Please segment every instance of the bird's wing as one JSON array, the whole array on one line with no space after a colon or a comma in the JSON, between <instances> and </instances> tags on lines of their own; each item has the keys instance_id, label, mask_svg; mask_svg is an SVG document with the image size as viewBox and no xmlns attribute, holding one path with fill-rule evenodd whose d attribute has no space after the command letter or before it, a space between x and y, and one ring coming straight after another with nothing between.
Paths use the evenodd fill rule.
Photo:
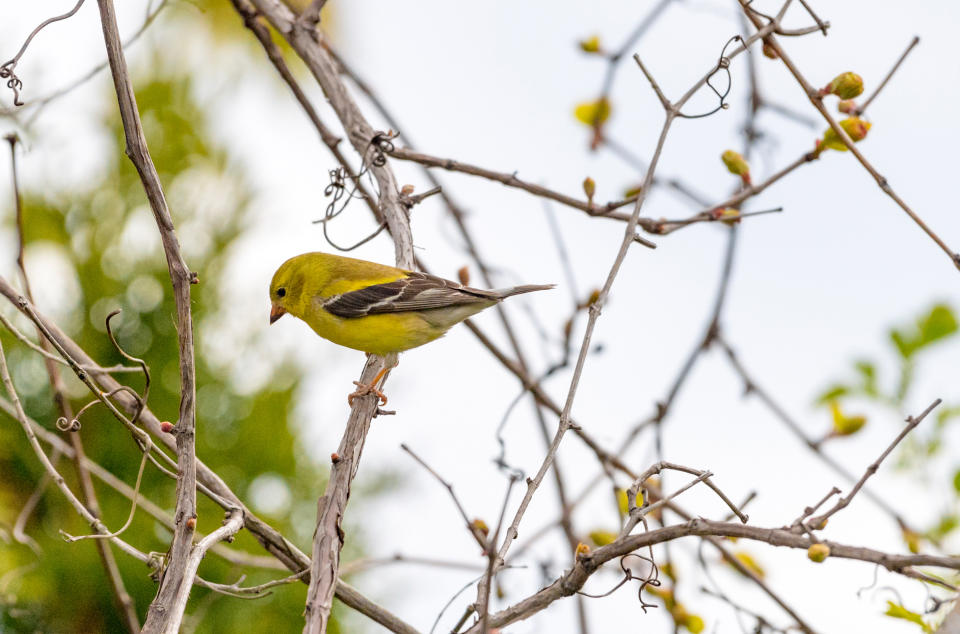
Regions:
<instances>
[{"instance_id":1,"label":"bird's wing","mask_svg":"<svg viewBox=\"0 0 960 634\"><path fill-rule=\"evenodd\" d=\"M331 297L323 303L323 308L334 315L345 318L387 313L436 309L480 303L491 303L500 299L496 293L470 288L445 279L417 272L411 272L405 277L391 282L373 285Z\"/></svg>"}]
</instances>

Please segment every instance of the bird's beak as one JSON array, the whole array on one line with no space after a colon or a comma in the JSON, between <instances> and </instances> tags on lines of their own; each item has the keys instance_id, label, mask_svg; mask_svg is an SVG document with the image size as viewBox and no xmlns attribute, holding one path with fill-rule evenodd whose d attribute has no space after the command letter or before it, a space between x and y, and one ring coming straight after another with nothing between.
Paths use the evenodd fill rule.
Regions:
<instances>
[{"instance_id":1,"label":"bird's beak","mask_svg":"<svg viewBox=\"0 0 960 634\"><path fill-rule=\"evenodd\" d=\"M272 304L270 315L270 324L273 324L275 322L287 312L282 306L276 304Z\"/></svg>"}]
</instances>

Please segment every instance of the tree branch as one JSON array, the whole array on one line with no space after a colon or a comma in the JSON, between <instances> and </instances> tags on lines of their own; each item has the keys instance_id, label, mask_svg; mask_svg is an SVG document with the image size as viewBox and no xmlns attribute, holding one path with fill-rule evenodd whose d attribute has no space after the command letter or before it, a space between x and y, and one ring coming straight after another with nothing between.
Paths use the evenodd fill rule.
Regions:
<instances>
[{"instance_id":1,"label":"tree branch","mask_svg":"<svg viewBox=\"0 0 960 634\"><path fill-rule=\"evenodd\" d=\"M151 604L143 631L151 634L170 631L171 623L179 623L182 613L177 614L175 608L178 595L189 590L192 584L187 577L187 569L196 522L195 401L196 390L192 316L190 302L190 284L196 282L196 275L191 273L184 260L159 178L148 149L121 43L112 0L98 0L103 34L126 140L126 153L136 168L158 227L172 284L177 312L177 329L179 346L180 406L177 424L177 456L178 474L176 498L176 526L167 563L157 596Z\"/></svg>"},{"instance_id":2,"label":"tree branch","mask_svg":"<svg viewBox=\"0 0 960 634\"><path fill-rule=\"evenodd\" d=\"M673 525L620 539L579 559L571 570L537 593L491 616L489 626L499 628L527 618L543 610L554 602L577 592L591 575L608 561L652 545L669 542L688 536L747 539L780 547L806 550L813 542L805 535L798 535L786 529L767 528L696 518L683 524ZM830 549L830 556L861 561L879 565L893 572L910 576L916 566L931 566L960 571L960 557L919 554L905 555L891 554L868 548L823 541ZM473 626L467 634L479 634L479 629Z\"/></svg>"},{"instance_id":3,"label":"tree branch","mask_svg":"<svg viewBox=\"0 0 960 634\"><path fill-rule=\"evenodd\" d=\"M366 120L340 80L334 63L320 41L320 36L314 26L301 23L287 7L278 0L253 0L254 5L283 36L306 64L319 84L342 124L349 140L377 181L379 192L379 209L389 229L395 244L397 266L406 269L414 268L413 242L406 208L401 201L399 190L391 168L379 159L381 137ZM310 589L307 596L305 633L316 634L326 631L338 574L343 537L341 521L350 493L350 486L358 468L364 442L371 421L377 409L377 398L371 395L355 400L330 475L324 495L318 500L318 517L314 540ZM396 365L395 358L369 357L359 382L369 384L382 369Z\"/></svg>"},{"instance_id":4,"label":"tree branch","mask_svg":"<svg viewBox=\"0 0 960 634\"><path fill-rule=\"evenodd\" d=\"M847 148L857 159L868 173L873 177L880 189L892 199L948 256L956 267L960 270L960 253L953 251L893 189L888 182L865 157L846 132L824 106L822 98L783 49L773 34L768 32L764 36L764 42L775 52L804 91L811 103L820 113ZM756 28L762 32L778 22L763 25L760 17L749 7L749 0L738 0L747 16Z\"/></svg>"}]
</instances>

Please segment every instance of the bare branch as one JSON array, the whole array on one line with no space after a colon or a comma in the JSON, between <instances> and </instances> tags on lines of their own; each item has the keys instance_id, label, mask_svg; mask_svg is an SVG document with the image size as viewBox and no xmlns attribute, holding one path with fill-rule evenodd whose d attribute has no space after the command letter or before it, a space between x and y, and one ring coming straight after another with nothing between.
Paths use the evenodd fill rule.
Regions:
<instances>
[{"instance_id":1,"label":"bare branch","mask_svg":"<svg viewBox=\"0 0 960 634\"><path fill-rule=\"evenodd\" d=\"M22 407L10 376L2 344L0 344L0 380L4 385L16 413L16 418L21 425L36 456L54 483L65 496L71 505L98 533L105 534L109 532L100 520L91 514L79 499L75 496L48 457L42 449ZM142 560L143 554L116 537L111 537L109 541L128 554Z\"/></svg>"},{"instance_id":2,"label":"bare branch","mask_svg":"<svg viewBox=\"0 0 960 634\"><path fill-rule=\"evenodd\" d=\"M68 543L79 541L86 539L100 539L116 537L125 532L132 522L138 505L139 492L143 474L149 453L149 447L144 450L140 464L133 492L133 496L131 508L128 518L122 527L116 531L106 535L98 534L75 536L70 535L64 531L60 533Z\"/></svg>"},{"instance_id":3,"label":"bare branch","mask_svg":"<svg viewBox=\"0 0 960 634\"><path fill-rule=\"evenodd\" d=\"M747 523L748 518L709 478L713 475L708 471L703 471L689 467L664 461L659 461L637 476L626 492L628 504L628 517L621 532L621 537L627 536L640 521L642 516L654 509L664 505L691 486L701 481L708 485L743 523ZM697 476L697 478L669 496L663 497L654 504L646 505L642 508L637 508L635 501L638 494L650 477L668 469L686 473Z\"/></svg>"},{"instance_id":4,"label":"bare branch","mask_svg":"<svg viewBox=\"0 0 960 634\"><path fill-rule=\"evenodd\" d=\"M407 453L434 477L447 490L464 522L465 526L477 543L483 548L487 548L486 538L480 528L471 521L464 508L457 497L453 489L453 485L440 476L439 474L405 444L401 444L401 449Z\"/></svg>"},{"instance_id":5,"label":"bare branch","mask_svg":"<svg viewBox=\"0 0 960 634\"><path fill-rule=\"evenodd\" d=\"M509 187L520 189L536 196L552 200L573 208L579 209L592 216L604 217L627 222L630 218L630 214L612 213L617 209L635 203L638 196L632 196L626 199L601 205L597 205L589 201L582 201L536 184L525 181L517 177L516 173L504 173L464 163L453 159L439 158L401 147L394 147L390 155L399 159L415 162L428 167L437 167L450 171L473 175L500 183Z\"/></svg>"},{"instance_id":6,"label":"bare branch","mask_svg":"<svg viewBox=\"0 0 960 634\"><path fill-rule=\"evenodd\" d=\"M880 189L892 199L948 256L956 267L960 270L960 254L951 249L893 189L888 182L865 157L846 132L826 108L817 91L802 74L796 65L779 44L775 36L767 32L774 23L764 26L755 12L748 8L749 0L738 0L749 18L760 33L764 33L764 41L777 55L783 62L806 94L811 103L820 113L847 148L857 159L868 173L873 177Z\"/></svg>"},{"instance_id":7,"label":"bare branch","mask_svg":"<svg viewBox=\"0 0 960 634\"><path fill-rule=\"evenodd\" d=\"M195 582L200 562L212 546L222 541L230 541L243 526L242 512L237 508L228 512L222 527L214 531L199 541L190 551L184 570L184 578L175 597L175 601L170 607L172 615L166 626L163 634L175 634L180 631L180 626L192 586Z\"/></svg>"},{"instance_id":8,"label":"bare branch","mask_svg":"<svg viewBox=\"0 0 960 634\"><path fill-rule=\"evenodd\" d=\"M890 80L897 71L914 47L918 44L920 40L919 36L914 36L910 43L887 74L867 99L861 104L857 106L855 110L856 114L862 114L871 105L873 101L885 87Z\"/></svg>"},{"instance_id":9,"label":"bare branch","mask_svg":"<svg viewBox=\"0 0 960 634\"><path fill-rule=\"evenodd\" d=\"M265 590L275 587L301 581L309 572L309 568L302 571L288 576L284 578L270 581L254 586L240 586L245 577L243 575L239 580L233 584L221 584L207 581L200 579L198 584L220 593L233 597L254 599L266 597L270 594Z\"/></svg>"},{"instance_id":10,"label":"bare branch","mask_svg":"<svg viewBox=\"0 0 960 634\"><path fill-rule=\"evenodd\" d=\"M196 519L195 405L196 391L190 284L198 282L196 275L189 270L182 256L179 243L158 175L148 149L121 43L112 0L98 0L103 33L126 140L126 152L137 170L159 230L177 307L177 326L180 360L180 409L177 424L177 460L178 470L176 511L177 525L158 594L149 609L144 631L152 634L169 631L171 623L180 621L182 614L173 609L174 605L185 607L186 601L178 600L181 595L190 591L193 579L186 579Z\"/></svg>"},{"instance_id":11,"label":"bare branch","mask_svg":"<svg viewBox=\"0 0 960 634\"><path fill-rule=\"evenodd\" d=\"M140 632L140 624L135 605L125 586L113 553L105 542L98 542L96 546L114 597L126 627L132 634ZM25 241L23 206L17 175L16 146L18 139L15 134L7 137L11 150L11 161L16 213L15 218L18 241L17 261L27 298L32 302L33 298L31 287L24 259ZM37 334L41 337L39 346L35 347L44 353L46 369L55 405L62 420L75 420L59 368L51 359L56 358L49 351L49 342L42 339L43 333L38 327ZM74 456L74 464L80 486L83 502L92 515L99 518L101 514L100 507L92 480L83 462L85 452L80 434L72 434L70 439ZM140 470L141 476L149 451L148 447L144 452L144 457ZM10 323L0 317L9 330L16 332ZM16 333L22 341L26 341L25 337Z\"/></svg>"},{"instance_id":12,"label":"bare branch","mask_svg":"<svg viewBox=\"0 0 960 634\"><path fill-rule=\"evenodd\" d=\"M606 562L639 549L689 536L710 537L733 537L761 542L776 546L807 550L812 543L807 536L793 533L786 529L773 529L697 518L684 523L629 536L602 547L577 560L574 568L535 594L491 616L490 627L502 627L529 617L562 598L570 596L581 588L590 575ZM960 557L953 557L921 554L905 555L891 554L864 547L852 546L826 541L830 549L831 556L877 564L891 571L909 576L917 566L939 567L951 570L960 570ZM475 627L467 631L471 634L476 634L481 630Z\"/></svg>"},{"instance_id":13,"label":"bare branch","mask_svg":"<svg viewBox=\"0 0 960 634\"><path fill-rule=\"evenodd\" d=\"M877 472L881 463L905 437L927 417L936 407L942 403L942 399L938 398L917 417L909 416L906 420L907 424L874 462L870 464L863 475L856 483L847 495L837 501L835 505L822 515L810 520L810 525L815 527L820 526L833 515L847 506L863 487L868 479Z\"/></svg>"},{"instance_id":14,"label":"bare branch","mask_svg":"<svg viewBox=\"0 0 960 634\"><path fill-rule=\"evenodd\" d=\"M747 394L754 395L806 446L825 464L849 482L857 482L857 477L837 461L826 454L815 440L807 435L802 425L792 418L780 404L749 374L736 353L727 341L722 338L717 338L717 342L724 351L734 370L744 382ZM909 524L904 517L881 496L868 489L863 489L864 495L896 521L901 528L908 528Z\"/></svg>"}]
</instances>

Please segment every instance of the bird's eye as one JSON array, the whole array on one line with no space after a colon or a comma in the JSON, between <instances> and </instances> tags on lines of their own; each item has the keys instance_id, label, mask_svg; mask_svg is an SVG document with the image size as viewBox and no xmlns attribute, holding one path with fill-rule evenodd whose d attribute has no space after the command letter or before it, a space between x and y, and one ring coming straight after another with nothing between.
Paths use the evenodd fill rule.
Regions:
<instances>
[{"instance_id":1,"label":"bird's eye","mask_svg":"<svg viewBox=\"0 0 960 634\"><path fill-rule=\"evenodd\" d=\"M284 288L280 288L276 290L276 295L281 298L285 296L286 294L286 289Z\"/></svg>"}]
</instances>

